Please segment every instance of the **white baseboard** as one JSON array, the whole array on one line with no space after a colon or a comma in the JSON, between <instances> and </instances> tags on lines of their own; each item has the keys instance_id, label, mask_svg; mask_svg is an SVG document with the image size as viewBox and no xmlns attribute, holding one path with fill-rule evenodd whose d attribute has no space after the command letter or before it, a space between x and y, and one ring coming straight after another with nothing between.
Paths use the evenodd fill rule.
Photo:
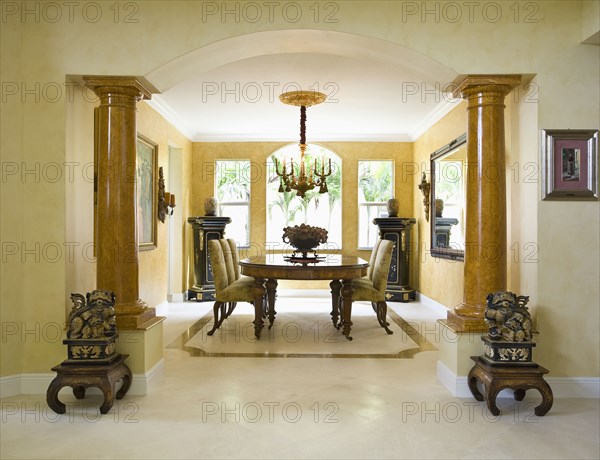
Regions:
<instances>
[{"instance_id":1,"label":"white baseboard","mask_svg":"<svg viewBox=\"0 0 600 460\"><path fill-rule=\"evenodd\" d=\"M178 293L168 294L167 298L169 303L170 302L176 303L179 302L183 302L188 299L187 298L187 292L182 292L184 293Z\"/></svg>"},{"instance_id":2,"label":"white baseboard","mask_svg":"<svg viewBox=\"0 0 600 460\"><path fill-rule=\"evenodd\" d=\"M551 388L555 398L585 398L600 399L600 377L546 377L544 378ZM468 387L466 376L458 376L451 371L447 366L440 361L437 361L437 377L440 383L455 397L464 398L473 397ZM497 397L514 397L511 390L502 390Z\"/></svg>"},{"instance_id":3,"label":"white baseboard","mask_svg":"<svg viewBox=\"0 0 600 460\"><path fill-rule=\"evenodd\" d=\"M164 380L164 360L162 357L153 367L144 374L132 374L132 384L128 394L135 395L145 395L151 393L154 388Z\"/></svg>"},{"instance_id":4,"label":"white baseboard","mask_svg":"<svg viewBox=\"0 0 600 460\"><path fill-rule=\"evenodd\" d=\"M10 376L0 377L0 398L10 397L21 393L21 382L20 375L12 375Z\"/></svg>"},{"instance_id":5,"label":"white baseboard","mask_svg":"<svg viewBox=\"0 0 600 460\"><path fill-rule=\"evenodd\" d=\"M0 397L4 398L19 395L19 394L30 395L45 394L51 382L57 374L43 373L37 374L21 374L3 377L0 378ZM157 364L144 374L132 374L132 384L127 394L136 395L144 395L150 393L162 380L164 376L164 361L162 358ZM88 394L101 394L100 390L96 388L88 388Z\"/></svg>"},{"instance_id":6,"label":"white baseboard","mask_svg":"<svg viewBox=\"0 0 600 460\"><path fill-rule=\"evenodd\" d=\"M433 310L441 318L445 319L449 310L446 306L416 291L416 300L425 306Z\"/></svg>"},{"instance_id":7,"label":"white baseboard","mask_svg":"<svg viewBox=\"0 0 600 460\"><path fill-rule=\"evenodd\" d=\"M453 396L461 398L472 397L472 395L467 384L467 377L458 376L451 371L445 364L440 361L437 361L437 379Z\"/></svg>"}]
</instances>

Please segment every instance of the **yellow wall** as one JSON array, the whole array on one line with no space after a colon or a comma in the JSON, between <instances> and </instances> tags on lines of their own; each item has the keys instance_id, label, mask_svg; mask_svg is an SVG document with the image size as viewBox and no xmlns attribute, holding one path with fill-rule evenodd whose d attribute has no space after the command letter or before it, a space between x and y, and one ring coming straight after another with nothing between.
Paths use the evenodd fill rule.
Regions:
<instances>
[{"instance_id":1,"label":"yellow wall","mask_svg":"<svg viewBox=\"0 0 600 460\"><path fill-rule=\"evenodd\" d=\"M192 143L144 101L138 104L137 128L138 132L158 144L159 167L163 166L163 171L165 182L165 190L169 193L169 146L181 148L182 162L183 196L176 196L176 210L183 213L183 218L175 230L178 238L190 242L190 232L185 217L189 215L191 199L190 174ZM175 225L176 221L172 217L166 219L164 223L158 221L158 247L153 250L139 252L139 262L140 297L151 306L155 306L167 300L168 264L168 225ZM187 253L175 253L175 264L187 267ZM178 290L174 292L182 293L186 289L187 271L176 283Z\"/></svg>"},{"instance_id":2,"label":"yellow wall","mask_svg":"<svg viewBox=\"0 0 600 460\"><path fill-rule=\"evenodd\" d=\"M144 75L178 57L214 42L249 33L288 29L316 29L344 32L394 43L435 60L456 73L527 73L536 75L535 108L524 98L513 110L511 147L513 158L526 158L540 166L539 131L545 128L599 128L600 89L598 85L599 47L581 44L583 2L538 1L535 22L514 19L513 11L504 6L502 19L494 23L478 14L472 22L464 18L457 22L437 20L432 16L403 18L403 2L340 2L336 23L315 22L309 13L293 24L278 15L273 22L202 21L202 2L144 2L139 2L134 24L115 21L107 8L98 24L83 20L80 15L71 23L55 24L29 17L22 21L20 15L8 17L0 29L0 74L2 81L16 84L17 94L3 93L0 145L3 162L23 163L28 167L50 163L64 164L71 139L67 136L67 106L65 94L55 99L21 93L23 83L29 88L55 83L64 89L65 75ZM536 351L536 357L556 376L598 376L599 349L597 325L599 321L599 202L543 202L533 201L524 185L510 210L513 226L527 227L534 218L537 230L517 238L531 238L540 250L536 270L524 269L515 272L525 293L537 298L538 323L544 342ZM1 321L29 327L64 322L65 299L70 289L65 258L54 261L20 253L9 255L3 252ZM56 182L46 180L35 182L30 175L21 181L19 175L2 180L1 241L29 247L68 242L68 221L65 177ZM65 356L61 343L35 341L32 335L22 338L20 334L3 337L0 375L5 376L21 372L45 372ZM431 270L418 269L420 285L428 276L433 284L422 290L448 306L459 302L460 295L437 293L433 282L440 272L431 264ZM418 140L415 144L415 161L420 161L447 140L440 136L440 142ZM412 200L414 213L424 227L415 176ZM143 287L142 292L154 301L164 294ZM80 219L91 220L91 209L81 209ZM42 2L15 2L33 9ZM431 2L422 8L439 6L439 2ZM522 132L517 140L514 129Z\"/></svg>"},{"instance_id":3,"label":"yellow wall","mask_svg":"<svg viewBox=\"0 0 600 460\"><path fill-rule=\"evenodd\" d=\"M422 172L426 172L426 178L430 182L430 154L466 132L466 103L463 101L449 113L416 140L414 144L414 160L416 171L412 178L412 188L416 191L413 199L414 215L417 220L417 227L419 245L415 249L411 262L411 273L414 286L419 292L449 308L453 308L463 300L463 262L431 257L430 253L431 245L431 236L430 223L425 218L425 213L423 205L423 196L418 187L421 180Z\"/></svg>"}]
</instances>

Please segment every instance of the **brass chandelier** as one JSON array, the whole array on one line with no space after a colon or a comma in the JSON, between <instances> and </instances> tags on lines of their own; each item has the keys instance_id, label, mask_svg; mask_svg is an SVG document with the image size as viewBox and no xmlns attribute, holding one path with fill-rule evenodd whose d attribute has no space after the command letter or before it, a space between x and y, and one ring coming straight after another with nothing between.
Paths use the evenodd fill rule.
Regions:
<instances>
[{"instance_id":1,"label":"brass chandelier","mask_svg":"<svg viewBox=\"0 0 600 460\"><path fill-rule=\"evenodd\" d=\"M281 102L289 105L300 106L301 111L300 128L300 154L299 173L296 175L293 158L290 161L289 170L284 157L283 166L281 170L278 160L274 159L276 172L280 178L280 186L278 191L281 193L296 190L296 195L302 198L304 198L306 192L316 187L319 187L319 193L324 193L328 192L326 177L331 175L331 159L329 159L328 169L325 171L325 159L323 156L319 169L316 158L311 170L311 165L305 165L306 136L306 108L323 102L327 96L323 93L312 91L294 91L285 93L279 96ZM306 172L308 168L308 175Z\"/></svg>"}]
</instances>

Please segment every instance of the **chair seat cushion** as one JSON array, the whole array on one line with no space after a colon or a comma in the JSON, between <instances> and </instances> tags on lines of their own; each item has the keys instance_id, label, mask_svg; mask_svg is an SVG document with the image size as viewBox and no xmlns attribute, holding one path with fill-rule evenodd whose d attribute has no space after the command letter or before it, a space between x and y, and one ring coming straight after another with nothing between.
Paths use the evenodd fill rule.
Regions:
<instances>
[{"instance_id":1,"label":"chair seat cushion","mask_svg":"<svg viewBox=\"0 0 600 460\"><path fill-rule=\"evenodd\" d=\"M246 279L240 278L228 286L216 296L216 300L223 302L232 302L243 301L250 302L254 301L253 287L254 283L254 279L252 278Z\"/></svg>"},{"instance_id":2,"label":"chair seat cushion","mask_svg":"<svg viewBox=\"0 0 600 460\"><path fill-rule=\"evenodd\" d=\"M372 282L368 280L362 279L352 280L353 295L352 296L354 301L371 301L375 302L385 300L384 293L381 292L374 287Z\"/></svg>"}]
</instances>

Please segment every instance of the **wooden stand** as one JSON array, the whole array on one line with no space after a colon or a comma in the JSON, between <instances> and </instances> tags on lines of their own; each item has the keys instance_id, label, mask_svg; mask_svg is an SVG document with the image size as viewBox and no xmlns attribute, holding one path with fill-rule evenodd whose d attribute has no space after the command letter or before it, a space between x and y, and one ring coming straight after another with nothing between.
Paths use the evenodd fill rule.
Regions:
<instances>
[{"instance_id":1,"label":"wooden stand","mask_svg":"<svg viewBox=\"0 0 600 460\"><path fill-rule=\"evenodd\" d=\"M494 415L499 415L500 411L497 407L495 401L498 394L502 389L507 388L514 389L514 400L521 401L524 397L527 389L537 389L542 396L542 403L535 408L535 415L542 416L548 412L553 404L553 393L547 382L543 379L543 375L550 371L536 364L532 366L508 365L490 365L479 356L471 356L472 360L476 363L469 373L468 378L468 386L476 400L481 401L485 400L490 411ZM478 379L483 384L484 394L480 393L476 385Z\"/></svg>"},{"instance_id":2,"label":"wooden stand","mask_svg":"<svg viewBox=\"0 0 600 460\"><path fill-rule=\"evenodd\" d=\"M48 387L46 399L49 407L58 414L65 414L66 406L58 398L59 391L66 386L71 386L76 399L84 399L86 387L98 387L104 393L104 401L100 408L101 414L106 414L113 406L115 395L115 384L123 378L123 385L116 394L116 399L122 399L131 386L132 376L130 369L124 362L129 355L125 354L118 354L116 359L107 364L100 364L91 362L71 363L64 362L52 368L58 374Z\"/></svg>"}]
</instances>

